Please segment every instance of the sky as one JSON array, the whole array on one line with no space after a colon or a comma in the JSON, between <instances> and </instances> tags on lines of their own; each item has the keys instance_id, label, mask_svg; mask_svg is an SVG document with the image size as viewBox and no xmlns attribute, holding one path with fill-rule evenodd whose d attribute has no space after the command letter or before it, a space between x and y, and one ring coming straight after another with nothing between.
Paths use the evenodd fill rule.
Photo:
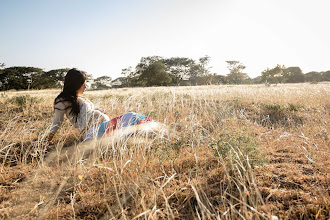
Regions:
<instances>
[{"instance_id":1,"label":"sky","mask_svg":"<svg viewBox=\"0 0 330 220\"><path fill-rule=\"evenodd\" d=\"M110 76L114 79L121 76L121 70L130 66L134 69L142 57L158 55L166 58L175 57L188 57L196 60L206 55L210 56L211 60L209 65L211 72L221 75L228 75L227 60L237 60L246 66L245 72L251 77L259 76L264 69L274 67L278 64L287 66L299 66L304 73L312 71L325 71L330 70L330 15L329 11L330 1L326 0L204 0L53 0L0 0L0 63L5 63L5 67L18 66L30 66L42 68L46 71L54 69L75 67L97 77L105 75Z\"/></svg>"}]
</instances>

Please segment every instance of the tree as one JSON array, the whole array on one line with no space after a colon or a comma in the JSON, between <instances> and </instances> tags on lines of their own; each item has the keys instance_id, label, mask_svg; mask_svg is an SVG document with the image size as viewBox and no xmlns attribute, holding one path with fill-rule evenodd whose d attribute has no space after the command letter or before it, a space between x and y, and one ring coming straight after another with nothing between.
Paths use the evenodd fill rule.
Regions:
<instances>
[{"instance_id":1,"label":"tree","mask_svg":"<svg viewBox=\"0 0 330 220\"><path fill-rule=\"evenodd\" d=\"M140 61L137 65L135 69L136 71L134 72L134 76L139 76L152 64L158 61L160 61L164 60L164 58L159 56L150 56L148 57L142 57Z\"/></svg>"},{"instance_id":2,"label":"tree","mask_svg":"<svg viewBox=\"0 0 330 220\"><path fill-rule=\"evenodd\" d=\"M273 83L277 84L283 81L283 76L285 68L285 67L283 64L282 66L278 64L277 63L276 67L275 67L271 69L268 68L261 73L261 76L262 82Z\"/></svg>"},{"instance_id":3,"label":"tree","mask_svg":"<svg viewBox=\"0 0 330 220\"><path fill-rule=\"evenodd\" d=\"M211 75L210 73L203 76L199 76L195 78L195 83L198 85L212 85L217 84L215 85L222 84L224 81L224 76L218 75L214 73L212 74Z\"/></svg>"},{"instance_id":4,"label":"tree","mask_svg":"<svg viewBox=\"0 0 330 220\"><path fill-rule=\"evenodd\" d=\"M251 78L251 83L254 84L259 84L263 82L262 77L260 76L258 76L256 77L252 79Z\"/></svg>"},{"instance_id":5,"label":"tree","mask_svg":"<svg viewBox=\"0 0 330 220\"><path fill-rule=\"evenodd\" d=\"M91 87L94 89L99 89L97 90L103 89L107 89L111 88L112 84L112 78L108 76L102 76L97 78L96 78L92 84Z\"/></svg>"},{"instance_id":6,"label":"tree","mask_svg":"<svg viewBox=\"0 0 330 220\"><path fill-rule=\"evenodd\" d=\"M132 67L130 66L127 68L122 69L122 70L121 74L125 76L123 77L128 77L133 74Z\"/></svg>"},{"instance_id":7,"label":"tree","mask_svg":"<svg viewBox=\"0 0 330 220\"><path fill-rule=\"evenodd\" d=\"M322 81L330 81L330 69L329 71L323 72L322 73Z\"/></svg>"},{"instance_id":8,"label":"tree","mask_svg":"<svg viewBox=\"0 0 330 220\"><path fill-rule=\"evenodd\" d=\"M289 67L285 69L283 73L284 74L284 78L285 82L292 83L300 83L305 81L305 77L302 71L299 67Z\"/></svg>"},{"instance_id":9,"label":"tree","mask_svg":"<svg viewBox=\"0 0 330 220\"><path fill-rule=\"evenodd\" d=\"M42 69L33 67L12 67L1 70L0 79L1 90L15 89L19 90L20 89L24 89L37 88L37 83L41 76L43 72Z\"/></svg>"},{"instance_id":10,"label":"tree","mask_svg":"<svg viewBox=\"0 0 330 220\"><path fill-rule=\"evenodd\" d=\"M309 72L305 74L305 81L308 82L318 82L322 81L322 73L317 72L315 71L311 71L313 72Z\"/></svg>"},{"instance_id":11,"label":"tree","mask_svg":"<svg viewBox=\"0 0 330 220\"><path fill-rule=\"evenodd\" d=\"M167 69L171 77L173 82L177 85L179 85L182 80L190 78L189 77L189 73L191 66L192 65L196 62L195 61L189 58L181 57L171 57L173 58L166 59L163 61L166 66L167 66Z\"/></svg>"},{"instance_id":12,"label":"tree","mask_svg":"<svg viewBox=\"0 0 330 220\"><path fill-rule=\"evenodd\" d=\"M290 67L286 68L283 64L282 66L278 64L277 66L272 69L268 68L261 73L262 80L263 82L274 83L297 83L304 82L305 80L305 76L302 72L302 70L298 67Z\"/></svg>"},{"instance_id":13,"label":"tree","mask_svg":"<svg viewBox=\"0 0 330 220\"><path fill-rule=\"evenodd\" d=\"M210 57L208 55L204 55L206 56L200 58L199 61L199 63L201 67L201 75L204 76L208 75L209 73L209 69L208 65L210 61Z\"/></svg>"},{"instance_id":14,"label":"tree","mask_svg":"<svg viewBox=\"0 0 330 220\"><path fill-rule=\"evenodd\" d=\"M210 75L208 78L211 79L214 75L210 74L208 65L211 57L206 56L199 59L199 62L195 62L194 60L189 58L181 57L164 58L160 56L151 56L149 57L142 57L139 64L135 67L135 72L131 72L129 79L130 83L136 85L144 86L161 85L168 85L172 84L179 85L183 81L188 79L195 84L197 83L197 78L201 79L202 77ZM123 68L123 73L126 75L127 70Z\"/></svg>"},{"instance_id":15,"label":"tree","mask_svg":"<svg viewBox=\"0 0 330 220\"><path fill-rule=\"evenodd\" d=\"M35 87L39 89L52 88L60 88L62 87L64 83L64 79L66 74L69 70L69 68L64 68L60 69L56 69L45 72L42 73L39 78L35 83Z\"/></svg>"},{"instance_id":16,"label":"tree","mask_svg":"<svg viewBox=\"0 0 330 220\"><path fill-rule=\"evenodd\" d=\"M140 79L145 80L147 86L154 86L154 85L158 86L167 85L171 82L171 78L167 72L166 73L166 68L165 63L164 65L162 61L156 61L148 66L142 73L140 77Z\"/></svg>"},{"instance_id":17,"label":"tree","mask_svg":"<svg viewBox=\"0 0 330 220\"><path fill-rule=\"evenodd\" d=\"M203 57L200 58L198 63L193 63L190 67L189 76L190 74L190 81L194 84L196 85L202 82L203 84L205 81L205 77L206 79L208 75L209 79L211 77L208 65L210 61L210 57L206 55L207 56Z\"/></svg>"},{"instance_id":18,"label":"tree","mask_svg":"<svg viewBox=\"0 0 330 220\"><path fill-rule=\"evenodd\" d=\"M249 76L245 73L242 72L246 67L241 63L238 61L226 61L228 65L228 68L230 72L231 73L227 74L226 79L229 83L234 84L240 84L245 80L249 79Z\"/></svg>"},{"instance_id":19,"label":"tree","mask_svg":"<svg viewBox=\"0 0 330 220\"><path fill-rule=\"evenodd\" d=\"M115 79L110 83L112 84L112 88L119 88L126 87L125 85L126 81L126 77L119 77Z\"/></svg>"},{"instance_id":20,"label":"tree","mask_svg":"<svg viewBox=\"0 0 330 220\"><path fill-rule=\"evenodd\" d=\"M221 75L215 75L214 78L215 82L214 80L214 84L225 84L225 76Z\"/></svg>"},{"instance_id":21,"label":"tree","mask_svg":"<svg viewBox=\"0 0 330 220\"><path fill-rule=\"evenodd\" d=\"M138 86L145 86L149 83L148 82L147 78L149 77L147 73L146 72L150 65L158 61L164 60L163 59L163 57L157 56L151 56L147 57L142 57L140 61L135 68L135 70L132 74L130 78L135 79L135 85ZM149 81L150 83L150 80Z\"/></svg>"},{"instance_id":22,"label":"tree","mask_svg":"<svg viewBox=\"0 0 330 220\"><path fill-rule=\"evenodd\" d=\"M122 69L122 70L121 74L125 76L120 78L122 79L122 83L121 86L126 87L132 86L133 85L135 80L133 79L135 78L134 75L134 70L133 72L131 65L130 67Z\"/></svg>"},{"instance_id":23,"label":"tree","mask_svg":"<svg viewBox=\"0 0 330 220\"><path fill-rule=\"evenodd\" d=\"M0 79L0 89L2 90L6 90L19 88L20 90L24 85L24 81L23 83L22 77L20 77L16 70L12 68L7 68L3 70L1 70Z\"/></svg>"},{"instance_id":24,"label":"tree","mask_svg":"<svg viewBox=\"0 0 330 220\"><path fill-rule=\"evenodd\" d=\"M172 80L168 72L168 68L167 67L164 63L165 62L163 57L157 56L151 56L149 57L142 57L139 64L135 67L135 72L131 74L131 78L133 79L137 79L136 84L136 85L145 86L163 85L167 85L171 83Z\"/></svg>"}]
</instances>

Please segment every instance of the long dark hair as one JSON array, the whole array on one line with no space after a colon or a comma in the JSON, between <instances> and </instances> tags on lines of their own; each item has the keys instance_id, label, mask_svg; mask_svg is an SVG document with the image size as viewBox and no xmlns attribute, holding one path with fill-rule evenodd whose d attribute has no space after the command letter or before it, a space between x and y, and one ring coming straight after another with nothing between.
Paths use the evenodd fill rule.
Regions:
<instances>
[{"instance_id":1,"label":"long dark hair","mask_svg":"<svg viewBox=\"0 0 330 220\"><path fill-rule=\"evenodd\" d=\"M77 91L85 82L87 78L86 73L77 69L73 68L68 71L65 77L63 91L55 98L54 105L54 107L57 103L66 101L70 103L71 104L64 109L59 109L55 107L56 109L61 110L65 110L71 108L70 114L73 114L77 122L77 117L80 111L80 108L79 103L77 97Z\"/></svg>"}]
</instances>

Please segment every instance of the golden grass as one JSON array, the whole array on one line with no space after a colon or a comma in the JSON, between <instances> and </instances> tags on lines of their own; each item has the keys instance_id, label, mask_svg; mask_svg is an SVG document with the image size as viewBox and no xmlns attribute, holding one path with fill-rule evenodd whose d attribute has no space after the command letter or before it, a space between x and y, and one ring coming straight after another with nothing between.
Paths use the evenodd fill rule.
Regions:
<instances>
[{"instance_id":1,"label":"golden grass","mask_svg":"<svg viewBox=\"0 0 330 220\"><path fill-rule=\"evenodd\" d=\"M102 91L89 91L85 94L98 108L106 110L110 118L132 111L151 116L155 120L166 124L178 139L147 138L137 135L128 139L111 138L106 140L81 143L79 133L66 121L55 137L55 146L48 146L44 141L53 116L52 102L60 90L0 92L0 163L0 217L9 219L13 218L68 219L76 218L109 219L237 219L269 219L273 216L291 219L310 218L325 219L329 217L329 136L330 84L288 84L267 87L263 85L179 87L127 88Z\"/></svg>"}]
</instances>

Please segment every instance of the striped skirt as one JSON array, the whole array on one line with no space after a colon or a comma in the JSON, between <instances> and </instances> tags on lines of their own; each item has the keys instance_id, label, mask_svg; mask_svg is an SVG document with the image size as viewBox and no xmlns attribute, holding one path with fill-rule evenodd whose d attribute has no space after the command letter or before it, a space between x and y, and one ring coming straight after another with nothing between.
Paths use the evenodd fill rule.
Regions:
<instances>
[{"instance_id":1,"label":"striped skirt","mask_svg":"<svg viewBox=\"0 0 330 220\"><path fill-rule=\"evenodd\" d=\"M117 117L113 118L109 121L104 122L99 125L92 128L86 131L83 135L83 140L85 141L90 140L94 138L101 138L104 136L108 135L115 130L144 123L151 122L152 120L150 117L132 112L129 112Z\"/></svg>"}]
</instances>

